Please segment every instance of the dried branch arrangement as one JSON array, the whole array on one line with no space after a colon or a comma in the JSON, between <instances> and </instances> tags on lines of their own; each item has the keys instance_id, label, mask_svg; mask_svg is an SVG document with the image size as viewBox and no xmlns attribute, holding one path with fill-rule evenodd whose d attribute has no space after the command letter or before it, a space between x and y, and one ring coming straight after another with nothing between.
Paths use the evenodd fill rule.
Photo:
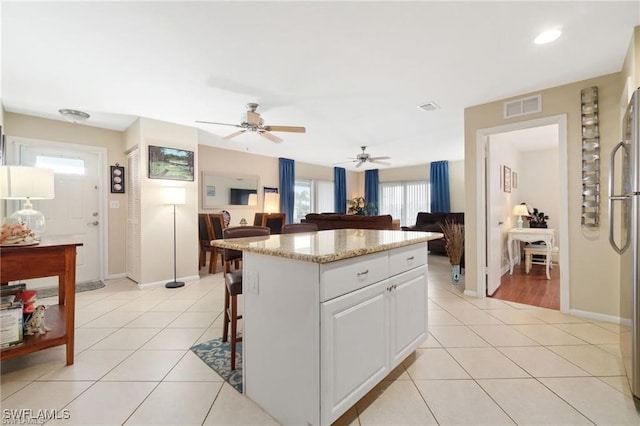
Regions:
<instances>
[{"instance_id":1,"label":"dried branch arrangement","mask_svg":"<svg viewBox=\"0 0 640 426\"><path fill-rule=\"evenodd\" d=\"M465 225L448 220L440 224L442 229L446 243L446 249L451 265L460 265L461 260L464 250L464 226Z\"/></svg>"}]
</instances>

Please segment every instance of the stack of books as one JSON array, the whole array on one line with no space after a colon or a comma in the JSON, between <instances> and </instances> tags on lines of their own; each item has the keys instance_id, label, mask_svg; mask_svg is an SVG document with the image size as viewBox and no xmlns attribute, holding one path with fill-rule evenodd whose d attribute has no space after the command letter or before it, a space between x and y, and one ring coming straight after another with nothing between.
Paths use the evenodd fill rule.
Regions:
<instances>
[{"instance_id":1,"label":"stack of books","mask_svg":"<svg viewBox=\"0 0 640 426\"><path fill-rule=\"evenodd\" d=\"M26 284L22 283L20 284L0 286L0 349L3 349L23 344L23 327L24 321L23 308L23 303L18 296L18 294L26 291Z\"/></svg>"}]
</instances>

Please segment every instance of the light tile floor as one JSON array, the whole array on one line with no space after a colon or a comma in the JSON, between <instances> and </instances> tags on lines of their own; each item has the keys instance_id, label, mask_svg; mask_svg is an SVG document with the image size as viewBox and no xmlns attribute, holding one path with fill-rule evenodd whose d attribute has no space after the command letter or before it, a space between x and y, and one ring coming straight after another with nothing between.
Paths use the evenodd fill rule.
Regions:
<instances>
[{"instance_id":1,"label":"light tile floor","mask_svg":"<svg viewBox=\"0 0 640 426\"><path fill-rule=\"evenodd\" d=\"M463 284L452 286L446 257L430 256L429 279L430 339L335 423L357 425L446 425L559 424L640 425L640 412L630 395L617 349L619 325L584 320L549 310L492 299L467 298L462 295ZM8 409L67 409L70 418L51 421L46 424L83 425L95 424L118 425L257 425L278 423L251 401L234 390L189 350L192 345L221 335L223 295L222 274L206 275L182 288L138 290L130 280L110 280L103 289L77 294L75 365L64 366L64 347L54 348L1 363L1 400L4 424ZM55 303L51 298L40 303Z\"/></svg>"}]
</instances>

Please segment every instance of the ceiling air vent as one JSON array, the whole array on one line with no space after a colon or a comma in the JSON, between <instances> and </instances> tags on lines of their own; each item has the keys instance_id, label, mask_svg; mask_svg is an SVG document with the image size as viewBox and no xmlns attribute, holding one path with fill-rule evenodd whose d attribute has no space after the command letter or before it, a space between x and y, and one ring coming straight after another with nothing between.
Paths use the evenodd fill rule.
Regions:
<instances>
[{"instance_id":1,"label":"ceiling air vent","mask_svg":"<svg viewBox=\"0 0 640 426\"><path fill-rule=\"evenodd\" d=\"M435 103L436 102L430 101L426 103L421 105L418 105L418 108L424 111L428 112L436 110L441 108Z\"/></svg>"},{"instance_id":2,"label":"ceiling air vent","mask_svg":"<svg viewBox=\"0 0 640 426\"><path fill-rule=\"evenodd\" d=\"M541 95L537 95L535 96L527 97L504 103L504 118L510 118L523 115L541 112Z\"/></svg>"}]
</instances>

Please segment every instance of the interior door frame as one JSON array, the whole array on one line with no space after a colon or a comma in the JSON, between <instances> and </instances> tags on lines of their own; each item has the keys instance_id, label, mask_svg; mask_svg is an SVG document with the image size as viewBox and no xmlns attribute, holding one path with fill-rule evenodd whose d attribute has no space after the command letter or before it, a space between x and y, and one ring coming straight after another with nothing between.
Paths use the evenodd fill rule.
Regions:
<instances>
[{"instance_id":1,"label":"interior door frame","mask_svg":"<svg viewBox=\"0 0 640 426\"><path fill-rule=\"evenodd\" d=\"M108 191L107 172L108 168L107 159L107 148L97 146L77 144L30 138L18 137L10 137L9 145L13 151L14 164L19 165L21 160L20 155L22 146L36 146L56 149L78 151L84 154L93 154L98 156L98 214L102 225L99 230L98 244L99 258L98 274L100 280L104 280L107 276L106 268L108 264L108 249L109 245L108 240L108 219L106 207L108 203Z\"/></svg>"},{"instance_id":2,"label":"interior door frame","mask_svg":"<svg viewBox=\"0 0 640 426\"><path fill-rule=\"evenodd\" d=\"M487 177L486 163L487 157L485 146L490 136L494 134L554 124L558 126L559 150L559 156L560 216L558 234L559 241L562 251L559 261L560 273L560 312L568 314L570 309L569 272L569 259L570 255L569 236L568 201L568 158L567 117L565 113L551 116L476 130L476 171L476 188L475 186L477 213L476 219L477 235L476 250L478 254L478 261L476 265L476 272L478 279L476 291L476 297L485 298L487 286L487 224L486 209L487 198L485 181Z\"/></svg>"}]
</instances>

